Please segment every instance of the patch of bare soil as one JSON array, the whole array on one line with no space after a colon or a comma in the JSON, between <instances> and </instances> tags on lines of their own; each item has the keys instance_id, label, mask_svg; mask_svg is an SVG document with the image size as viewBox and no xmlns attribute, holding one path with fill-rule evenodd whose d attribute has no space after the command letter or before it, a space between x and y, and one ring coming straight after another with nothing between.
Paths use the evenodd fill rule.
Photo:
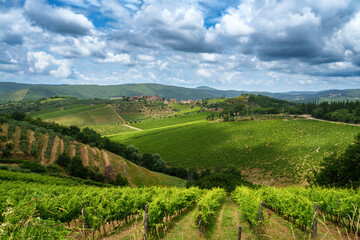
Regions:
<instances>
[{"instance_id":1,"label":"patch of bare soil","mask_svg":"<svg viewBox=\"0 0 360 240\"><path fill-rule=\"evenodd\" d=\"M76 154L76 149L74 144L70 144L69 149L70 147L69 155L70 153L70 158L73 158Z\"/></svg>"},{"instance_id":2,"label":"patch of bare soil","mask_svg":"<svg viewBox=\"0 0 360 240\"><path fill-rule=\"evenodd\" d=\"M110 165L110 163L108 155L106 151L102 150L101 150L104 162L105 162L105 165L106 167Z\"/></svg>"},{"instance_id":3,"label":"patch of bare soil","mask_svg":"<svg viewBox=\"0 0 360 240\"><path fill-rule=\"evenodd\" d=\"M80 148L81 157L83 164L85 167L89 166L89 162L88 153L87 146L85 145Z\"/></svg>"}]
</instances>

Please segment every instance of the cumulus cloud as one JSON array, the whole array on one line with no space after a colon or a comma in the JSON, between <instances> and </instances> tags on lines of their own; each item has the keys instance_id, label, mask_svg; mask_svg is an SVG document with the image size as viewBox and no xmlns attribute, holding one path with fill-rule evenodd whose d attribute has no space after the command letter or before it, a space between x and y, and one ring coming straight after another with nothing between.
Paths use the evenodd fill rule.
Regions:
<instances>
[{"instance_id":1,"label":"cumulus cloud","mask_svg":"<svg viewBox=\"0 0 360 240\"><path fill-rule=\"evenodd\" d=\"M214 1L193 0L175 1L151 0L60 0L56 1L36 0L0 0L0 70L1 76L17 79L28 74L35 76L60 78L59 82L65 82L74 79L82 83L153 82L168 84L173 82L183 85L207 85L218 87L232 86L268 90L278 88L282 90L308 86L318 88L327 83L336 88L338 82L346 86L346 78L351 83L360 82L360 2L354 0L282 1L272 0ZM72 67L76 65L76 73Z\"/></svg>"},{"instance_id":2,"label":"cumulus cloud","mask_svg":"<svg viewBox=\"0 0 360 240\"><path fill-rule=\"evenodd\" d=\"M143 61L154 61L155 59L155 57L148 55L142 54L138 54L137 57L138 60Z\"/></svg>"},{"instance_id":3,"label":"cumulus cloud","mask_svg":"<svg viewBox=\"0 0 360 240\"><path fill-rule=\"evenodd\" d=\"M42 51L38 52L28 52L27 57L30 66L29 69L30 74L31 73L44 74L49 74L54 76L55 77L60 78L64 78L68 77L71 73L70 67L71 65L69 60L58 60L53 57L53 56Z\"/></svg>"},{"instance_id":4,"label":"cumulus cloud","mask_svg":"<svg viewBox=\"0 0 360 240\"><path fill-rule=\"evenodd\" d=\"M131 58L129 54L118 54L110 53L111 52L107 53L104 59L98 59L96 60L100 63L118 63L128 65L132 64L132 62Z\"/></svg>"},{"instance_id":5,"label":"cumulus cloud","mask_svg":"<svg viewBox=\"0 0 360 240\"><path fill-rule=\"evenodd\" d=\"M93 24L82 14L76 13L69 9L57 7L53 7L45 4L44 0L27 0L24 6L25 12L29 19L37 25L45 29L58 33L62 34L79 35L89 35L94 28Z\"/></svg>"}]
</instances>

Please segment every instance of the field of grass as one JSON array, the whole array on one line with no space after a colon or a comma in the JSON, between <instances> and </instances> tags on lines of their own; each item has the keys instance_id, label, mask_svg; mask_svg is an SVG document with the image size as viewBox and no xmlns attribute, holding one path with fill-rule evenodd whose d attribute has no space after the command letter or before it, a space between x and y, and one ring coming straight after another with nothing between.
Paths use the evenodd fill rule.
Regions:
<instances>
[{"instance_id":1,"label":"field of grass","mask_svg":"<svg viewBox=\"0 0 360 240\"><path fill-rule=\"evenodd\" d=\"M109 135L122 133L133 132L137 130L135 130L130 128L122 125L120 124L111 124L107 125L103 125L87 126L90 128L94 130L102 135Z\"/></svg>"},{"instance_id":2,"label":"field of grass","mask_svg":"<svg viewBox=\"0 0 360 240\"><path fill-rule=\"evenodd\" d=\"M128 133L111 136L112 140L135 145L143 152L158 152L166 162L174 166L202 168L211 168L233 166L262 171L273 176L275 180L282 177L292 179L299 179L310 169L318 166L323 157L328 155L332 152L341 152L352 142L355 135L360 132L360 127L309 120L266 120L264 121L250 121L221 123L195 122L191 124L180 124L172 126L146 130L132 133Z\"/></svg>"},{"instance_id":3,"label":"field of grass","mask_svg":"<svg viewBox=\"0 0 360 240\"><path fill-rule=\"evenodd\" d=\"M207 116L213 112L200 112L198 113L193 113L177 115L176 114L176 118L174 115L170 116L163 117L160 119L158 118L154 119L150 119L144 120L140 122L131 124L131 125L141 129L149 129L162 127L174 125L189 122L203 120L205 121Z\"/></svg>"},{"instance_id":4,"label":"field of grass","mask_svg":"<svg viewBox=\"0 0 360 240\"><path fill-rule=\"evenodd\" d=\"M71 105L67 105L65 110L61 110L58 108L53 108L41 111L29 113L34 118L48 119L51 118L62 117L67 115L79 113L85 111L93 110L99 108L106 106L104 105L96 105L92 106L80 104L75 104Z\"/></svg>"},{"instance_id":5,"label":"field of grass","mask_svg":"<svg viewBox=\"0 0 360 240\"><path fill-rule=\"evenodd\" d=\"M149 116L143 113L119 113L120 116L126 121L142 120L145 119L149 118Z\"/></svg>"},{"instance_id":6,"label":"field of grass","mask_svg":"<svg viewBox=\"0 0 360 240\"><path fill-rule=\"evenodd\" d=\"M95 125L104 125L118 123L122 122L120 118L116 115L110 107L104 106L93 109L85 110L78 112L79 108L68 110L70 111L74 110L75 113L57 117L53 118L49 118L45 120L58 123L62 125L68 126L75 125L79 127L83 127Z\"/></svg>"}]
</instances>

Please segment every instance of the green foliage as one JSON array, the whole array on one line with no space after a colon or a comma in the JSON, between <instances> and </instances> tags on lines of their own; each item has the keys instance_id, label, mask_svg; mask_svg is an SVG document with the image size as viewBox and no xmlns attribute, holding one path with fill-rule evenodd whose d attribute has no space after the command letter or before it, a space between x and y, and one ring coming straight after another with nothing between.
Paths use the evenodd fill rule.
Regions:
<instances>
[{"instance_id":1,"label":"green foliage","mask_svg":"<svg viewBox=\"0 0 360 240\"><path fill-rule=\"evenodd\" d=\"M62 171L62 170L59 166L55 165L49 165L44 168L46 168L46 172L53 173L61 173Z\"/></svg>"},{"instance_id":2,"label":"green foliage","mask_svg":"<svg viewBox=\"0 0 360 240\"><path fill-rule=\"evenodd\" d=\"M339 155L333 154L328 157L325 157L321 165L322 167L319 172L315 172L315 183L316 183L322 186L326 185L335 186L343 186L355 184L358 185L360 184L360 133L355 138L353 143L346 148L345 152Z\"/></svg>"},{"instance_id":3,"label":"green foliage","mask_svg":"<svg viewBox=\"0 0 360 240\"><path fill-rule=\"evenodd\" d=\"M65 152L61 154L60 154L57 160L56 161L56 162L58 165L63 167L66 168L68 167L71 161L71 160L70 156L66 153Z\"/></svg>"},{"instance_id":4,"label":"green foliage","mask_svg":"<svg viewBox=\"0 0 360 240\"><path fill-rule=\"evenodd\" d=\"M84 179L88 177L88 173L87 169L83 166L81 158L78 156L76 156L72 158L67 168L68 173L72 176L75 177L83 178Z\"/></svg>"},{"instance_id":5,"label":"green foliage","mask_svg":"<svg viewBox=\"0 0 360 240\"><path fill-rule=\"evenodd\" d=\"M185 124L121 134L108 137L114 141L118 141L125 144L132 144L139 147L141 153L148 152L157 152L170 166L201 169L206 168L214 169L219 167L241 166L245 168L256 168L268 173L271 172L273 176L299 180L309 168L318 167L324 155L340 151L353 141L353 137L359 130L357 126L342 125L316 121L300 120L280 120L245 121L222 123L209 123L205 121L189 125Z\"/></svg>"},{"instance_id":6,"label":"green foliage","mask_svg":"<svg viewBox=\"0 0 360 240\"><path fill-rule=\"evenodd\" d=\"M3 157L10 157L12 155L10 149L7 147L3 148L2 151Z\"/></svg>"},{"instance_id":7,"label":"green foliage","mask_svg":"<svg viewBox=\"0 0 360 240\"><path fill-rule=\"evenodd\" d=\"M214 216L218 214L219 208L222 202L225 200L226 196L226 192L224 189L218 188L214 188L202 196L197 202L198 206L200 203L201 207L201 210L197 209L195 213L194 218L195 225L198 225L199 221L199 218L201 218L202 225L205 227L209 225L211 220Z\"/></svg>"},{"instance_id":8,"label":"green foliage","mask_svg":"<svg viewBox=\"0 0 360 240\"><path fill-rule=\"evenodd\" d=\"M194 181L189 181L187 182L187 186L196 186L202 189L211 189L217 187L225 189L227 192L231 192L235 190L236 186L244 185L249 186L253 185L252 184L242 179L241 172L242 171L239 171L234 168L229 168L224 170L212 172L211 174L210 170L206 171L209 173L208 174L204 171L203 173L198 180Z\"/></svg>"},{"instance_id":9,"label":"green foliage","mask_svg":"<svg viewBox=\"0 0 360 240\"><path fill-rule=\"evenodd\" d=\"M20 165L21 168L30 170L31 172L38 173L45 173L46 171L46 170L45 166L41 165L41 163L39 162L31 161L27 161Z\"/></svg>"},{"instance_id":10,"label":"green foliage","mask_svg":"<svg viewBox=\"0 0 360 240\"><path fill-rule=\"evenodd\" d=\"M242 214L243 214L245 218L250 224L256 228L258 228L265 219L258 221L259 219L259 210L261 199L259 192L255 190L253 190L247 187L241 186L243 187L237 187L233 193L232 191L231 198L239 205L239 209Z\"/></svg>"},{"instance_id":11,"label":"green foliage","mask_svg":"<svg viewBox=\"0 0 360 240\"><path fill-rule=\"evenodd\" d=\"M128 185L128 181L127 178L121 176L121 174L117 174L115 180L112 182L110 183L116 186L126 186Z\"/></svg>"}]
</instances>

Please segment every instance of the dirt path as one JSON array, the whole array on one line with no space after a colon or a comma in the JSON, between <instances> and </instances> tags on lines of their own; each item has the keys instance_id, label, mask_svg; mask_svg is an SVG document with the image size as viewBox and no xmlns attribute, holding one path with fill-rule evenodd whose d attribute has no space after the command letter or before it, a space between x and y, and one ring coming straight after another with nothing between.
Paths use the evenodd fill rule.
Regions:
<instances>
[{"instance_id":1,"label":"dirt path","mask_svg":"<svg viewBox=\"0 0 360 240\"><path fill-rule=\"evenodd\" d=\"M327 120L315 118L308 114L303 114L305 115L299 115L299 117L303 117L310 120L314 120L323 122L327 122L332 123L345 125L360 126L360 124L347 123L334 121Z\"/></svg>"},{"instance_id":2,"label":"dirt path","mask_svg":"<svg viewBox=\"0 0 360 240\"><path fill-rule=\"evenodd\" d=\"M286 220L282 217L272 211L268 209L264 209L265 214L268 218L268 222L265 229L265 235L264 233L265 238L270 239L274 239L278 240L285 239L312 239L309 231L305 232L295 226L291 223ZM315 239L328 240L335 240L348 239L344 231L340 231L343 229L338 229L334 224L322 221L318 222L318 237Z\"/></svg>"},{"instance_id":3,"label":"dirt path","mask_svg":"<svg viewBox=\"0 0 360 240\"><path fill-rule=\"evenodd\" d=\"M119 232L119 233L104 238L104 240L120 240L118 239L125 240L136 240L143 239L143 221L141 217L139 219L135 221L131 224L130 225L120 229Z\"/></svg>"},{"instance_id":4,"label":"dirt path","mask_svg":"<svg viewBox=\"0 0 360 240\"><path fill-rule=\"evenodd\" d=\"M137 131L142 131L142 129L131 126L127 124L125 124L126 122L112 107L110 104L108 105L109 107L124 124L121 125L132 129L133 129Z\"/></svg>"},{"instance_id":5,"label":"dirt path","mask_svg":"<svg viewBox=\"0 0 360 240\"><path fill-rule=\"evenodd\" d=\"M171 228L170 229L166 234L163 239L172 240L193 240L204 239L199 236L199 233L197 227L194 223L193 220L193 216L195 212L196 208L196 206L187 213L185 212L174 221L175 226Z\"/></svg>"},{"instance_id":6,"label":"dirt path","mask_svg":"<svg viewBox=\"0 0 360 240\"><path fill-rule=\"evenodd\" d=\"M104 162L105 162L105 167L109 166L110 164L107 152L106 152L103 150L101 150Z\"/></svg>"},{"instance_id":7,"label":"dirt path","mask_svg":"<svg viewBox=\"0 0 360 240\"><path fill-rule=\"evenodd\" d=\"M144 129L137 128L133 126L127 124L123 124L123 126L125 126L129 128L133 129L137 131L141 131Z\"/></svg>"},{"instance_id":8,"label":"dirt path","mask_svg":"<svg viewBox=\"0 0 360 240\"><path fill-rule=\"evenodd\" d=\"M60 140L58 136L56 135L54 139L54 143L53 144L51 153L49 162L47 164L49 165L54 163L56 159L55 160L56 156L56 152L57 154L59 140Z\"/></svg>"},{"instance_id":9,"label":"dirt path","mask_svg":"<svg viewBox=\"0 0 360 240\"><path fill-rule=\"evenodd\" d=\"M208 239L220 240L223 239L237 239L238 235L239 219L239 214L238 207L228 196L224 203L217 219L215 232L211 233L209 233ZM242 239L250 239L246 233L245 234L245 230L242 234Z\"/></svg>"},{"instance_id":10,"label":"dirt path","mask_svg":"<svg viewBox=\"0 0 360 240\"><path fill-rule=\"evenodd\" d=\"M122 122L126 122L112 107L110 104L108 106L114 113Z\"/></svg>"},{"instance_id":11,"label":"dirt path","mask_svg":"<svg viewBox=\"0 0 360 240\"><path fill-rule=\"evenodd\" d=\"M80 150L81 157L83 164L85 167L89 166L88 150L86 145L85 145L81 147Z\"/></svg>"}]
</instances>

